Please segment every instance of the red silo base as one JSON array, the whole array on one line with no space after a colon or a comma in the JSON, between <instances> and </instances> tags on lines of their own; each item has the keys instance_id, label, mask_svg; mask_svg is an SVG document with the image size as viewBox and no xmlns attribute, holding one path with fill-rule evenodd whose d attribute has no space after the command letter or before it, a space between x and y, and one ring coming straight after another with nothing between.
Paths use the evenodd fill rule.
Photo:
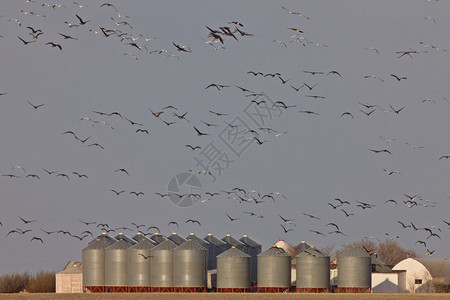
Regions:
<instances>
[{"instance_id":1,"label":"red silo base","mask_svg":"<svg viewBox=\"0 0 450 300\"><path fill-rule=\"evenodd\" d=\"M173 287L151 287L151 292L156 292L160 293L165 292L173 292Z\"/></svg>"},{"instance_id":2,"label":"red silo base","mask_svg":"<svg viewBox=\"0 0 450 300\"><path fill-rule=\"evenodd\" d=\"M188 293L197 293L206 292L206 288L204 287L173 287L173 292Z\"/></svg>"},{"instance_id":3,"label":"red silo base","mask_svg":"<svg viewBox=\"0 0 450 300\"><path fill-rule=\"evenodd\" d=\"M328 293L330 292L329 288L315 288L309 287L311 288L296 288L296 292L299 293Z\"/></svg>"},{"instance_id":4,"label":"red silo base","mask_svg":"<svg viewBox=\"0 0 450 300\"><path fill-rule=\"evenodd\" d=\"M369 287L337 287L335 291L337 293L369 293L371 292L371 288Z\"/></svg>"},{"instance_id":5,"label":"red silo base","mask_svg":"<svg viewBox=\"0 0 450 300\"><path fill-rule=\"evenodd\" d=\"M104 292L109 293L127 293L128 291L128 286L105 286L104 288Z\"/></svg>"},{"instance_id":6,"label":"red silo base","mask_svg":"<svg viewBox=\"0 0 450 300\"><path fill-rule=\"evenodd\" d=\"M251 290L248 288L217 288L217 292L220 293L247 293Z\"/></svg>"},{"instance_id":7,"label":"red silo base","mask_svg":"<svg viewBox=\"0 0 450 300\"><path fill-rule=\"evenodd\" d=\"M257 292L260 293L289 293L290 291L290 287L257 287Z\"/></svg>"},{"instance_id":8,"label":"red silo base","mask_svg":"<svg viewBox=\"0 0 450 300\"><path fill-rule=\"evenodd\" d=\"M87 293L102 293L106 292L104 290L104 286L84 286L83 289L84 292Z\"/></svg>"},{"instance_id":9,"label":"red silo base","mask_svg":"<svg viewBox=\"0 0 450 300\"><path fill-rule=\"evenodd\" d=\"M149 286L128 286L128 292L131 293L147 293L151 292L151 287Z\"/></svg>"}]
</instances>

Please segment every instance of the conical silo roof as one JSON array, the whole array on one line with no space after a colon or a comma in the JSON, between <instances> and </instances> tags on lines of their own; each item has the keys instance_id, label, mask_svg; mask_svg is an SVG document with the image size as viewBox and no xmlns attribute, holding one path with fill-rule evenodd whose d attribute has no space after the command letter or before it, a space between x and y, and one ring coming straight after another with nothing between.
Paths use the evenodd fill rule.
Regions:
<instances>
[{"instance_id":1,"label":"conical silo roof","mask_svg":"<svg viewBox=\"0 0 450 300\"><path fill-rule=\"evenodd\" d=\"M306 242L305 241L301 241L301 243L296 246L296 249L303 251L306 249L310 249L312 246Z\"/></svg>"},{"instance_id":2,"label":"conical silo roof","mask_svg":"<svg viewBox=\"0 0 450 300\"><path fill-rule=\"evenodd\" d=\"M199 251L197 250L203 251L207 250L206 249L198 243L192 240L187 240L187 241L177 247L173 249L174 251L181 250L194 250Z\"/></svg>"},{"instance_id":3,"label":"conical silo roof","mask_svg":"<svg viewBox=\"0 0 450 300\"><path fill-rule=\"evenodd\" d=\"M371 257L367 252L357 247L353 247L346 250L340 254L339 253L338 258L343 257Z\"/></svg>"},{"instance_id":4,"label":"conical silo roof","mask_svg":"<svg viewBox=\"0 0 450 300\"><path fill-rule=\"evenodd\" d=\"M327 257L329 256L325 255L317 249L314 247L310 247L312 248L306 249L297 255L296 257L310 257L308 256L317 257Z\"/></svg>"},{"instance_id":5,"label":"conical silo roof","mask_svg":"<svg viewBox=\"0 0 450 300\"><path fill-rule=\"evenodd\" d=\"M193 241L201 245L206 248L206 246L207 248L209 244L210 243L201 238L197 236L193 233L189 233L191 234L185 238L188 240L191 239Z\"/></svg>"},{"instance_id":6,"label":"conical silo roof","mask_svg":"<svg viewBox=\"0 0 450 300\"><path fill-rule=\"evenodd\" d=\"M134 245L128 248L128 250L150 250L154 248L155 246L151 242L146 239L143 239Z\"/></svg>"},{"instance_id":7,"label":"conical silo roof","mask_svg":"<svg viewBox=\"0 0 450 300\"><path fill-rule=\"evenodd\" d=\"M156 233L149 238L154 241L158 244L159 244L165 241L167 239L161 235L162 234Z\"/></svg>"},{"instance_id":8,"label":"conical silo roof","mask_svg":"<svg viewBox=\"0 0 450 300\"><path fill-rule=\"evenodd\" d=\"M134 236L131 238L137 242L140 242L142 240L146 240L150 242L155 245L156 243L152 240L151 240L145 236L142 232L139 232Z\"/></svg>"},{"instance_id":9,"label":"conical silo roof","mask_svg":"<svg viewBox=\"0 0 450 300\"><path fill-rule=\"evenodd\" d=\"M120 233L114 238L117 240L124 240L128 243L132 245L136 244L136 241L122 233Z\"/></svg>"},{"instance_id":10,"label":"conical silo roof","mask_svg":"<svg viewBox=\"0 0 450 300\"><path fill-rule=\"evenodd\" d=\"M103 242L98 238L97 239L90 242L86 247L82 249L82 251L87 250L100 250L105 249L105 246Z\"/></svg>"},{"instance_id":11,"label":"conical silo roof","mask_svg":"<svg viewBox=\"0 0 450 300\"><path fill-rule=\"evenodd\" d=\"M105 248L114 243L117 241L116 239L110 236L105 232L102 232L102 234L98 236L93 240L90 242L89 243L89 244L95 242L98 238L101 241Z\"/></svg>"},{"instance_id":12,"label":"conical silo roof","mask_svg":"<svg viewBox=\"0 0 450 300\"><path fill-rule=\"evenodd\" d=\"M221 248L225 248L226 247L226 243L223 241L215 237L212 233L208 233L207 236L204 237L204 240L216 246Z\"/></svg>"},{"instance_id":13,"label":"conical silo roof","mask_svg":"<svg viewBox=\"0 0 450 300\"><path fill-rule=\"evenodd\" d=\"M244 249L244 244L241 242L232 237L230 234L226 234L226 236L221 240L223 241L228 245L231 247L232 246L234 246L239 249Z\"/></svg>"},{"instance_id":14,"label":"conical silo roof","mask_svg":"<svg viewBox=\"0 0 450 300\"><path fill-rule=\"evenodd\" d=\"M217 258L230 257L245 257L250 258L250 255L249 255L238 249L234 247L233 247L225 251L217 256Z\"/></svg>"},{"instance_id":15,"label":"conical silo roof","mask_svg":"<svg viewBox=\"0 0 450 300\"><path fill-rule=\"evenodd\" d=\"M121 239L123 240L120 240L106 248L105 250L125 250L131 247L132 245L125 240Z\"/></svg>"},{"instance_id":16,"label":"conical silo roof","mask_svg":"<svg viewBox=\"0 0 450 300\"><path fill-rule=\"evenodd\" d=\"M275 245L273 245L273 246L269 248L263 252L258 255L259 256L287 256L292 257L281 248L279 248Z\"/></svg>"},{"instance_id":17,"label":"conical silo roof","mask_svg":"<svg viewBox=\"0 0 450 300\"><path fill-rule=\"evenodd\" d=\"M247 246L257 249L261 249L261 244L260 244L249 237L247 237L249 236L245 234L238 240Z\"/></svg>"},{"instance_id":18,"label":"conical silo roof","mask_svg":"<svg viewBox=\"0 0 450 300\"><path fill-rule=\"evenodd\" d=\"M168 240L169 239L177 245L180 245L184 243L185 241L186 243L186 239L185 239L177 234L176 232L173 232L172 235L168 236Z\"/></svg>"},{"instance_id":19,"label":"conical silo roof","mask_svg":"<svg viewBox=\"0 0 450 300\"><path fill-rule=\"evenodd\" d=\"M178 246L175 243L168 239L166 239L166 240L152 248L152 251L165 250L172 250Z\"/></svg>"}]
</instances>

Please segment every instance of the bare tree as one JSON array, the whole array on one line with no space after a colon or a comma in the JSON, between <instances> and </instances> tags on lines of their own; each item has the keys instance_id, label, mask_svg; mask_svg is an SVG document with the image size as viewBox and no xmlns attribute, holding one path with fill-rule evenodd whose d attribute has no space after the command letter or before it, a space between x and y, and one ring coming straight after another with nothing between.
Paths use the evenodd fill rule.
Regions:
<instances>
[{"instance_id":1,"label":"bare tree","mask_svg":"<svg viewBox=\"0 0 450 300\"><path fill-rule=\"evenodd\" d=\"M336 252L336 256L348 249L355 246L369 253L369 255L377 257L381 261L388 266L392 266L405 259L409 257L420 257L414 250L404 248L399 245L396 240L388 239L383 240L385 241L379 241L376 244L373 240L366 238L363 239L349 244L342 245L341 249Z\"/></svg>"},{"instance_id":2,"label":"bare tree","mask_svg":"<svg viewBox=\"0 0 450 300\"><path fill-rule=\"evenodd\" d=\"M377 250L377 257L383 262L387 265L392 266L405 259L409 257L418 257L418 254L414 250L402 248L395 240L387 239L379 243L376 248Z\"/></svg>"}]
</instances>

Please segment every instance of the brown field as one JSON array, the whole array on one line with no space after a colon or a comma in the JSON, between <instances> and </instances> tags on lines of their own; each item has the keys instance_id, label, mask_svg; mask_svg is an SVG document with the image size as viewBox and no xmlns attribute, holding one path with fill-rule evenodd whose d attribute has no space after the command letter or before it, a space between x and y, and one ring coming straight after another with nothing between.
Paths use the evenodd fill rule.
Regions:
<instances>
[{"instance_id":1,"label":"brown field","mask_svg":"<svg viewBox=\"0 0 450 300\"><path fill-rule=\"evenodd\" d=\"M398 300L396 299L414 300L418 299L422 300L429 299L434 300L449 299L449 294L360 294L335 294L331 293L323 294L299 294L295 293L289 294L273 294L251 293L247 294L211 293L197 293L193 294L171 293L154 293L132 294L127 293L101 294L36 294L0 294L0 299L12 299L16 300L21 299L45 300L62 299L84 299L88 300L107 299L137 299L168 300L177 299L184 300L210 300L214 299L227 300L234 300L239 299L252 300L287 299L328 300L361 300L365 299L372 300Z\"/></svg>"}]
</instances>

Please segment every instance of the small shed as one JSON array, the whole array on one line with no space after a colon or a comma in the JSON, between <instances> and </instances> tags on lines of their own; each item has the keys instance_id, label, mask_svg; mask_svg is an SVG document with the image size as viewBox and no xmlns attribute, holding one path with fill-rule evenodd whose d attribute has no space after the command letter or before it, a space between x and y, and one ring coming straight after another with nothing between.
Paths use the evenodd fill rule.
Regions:
<instances>
[{"instance_id":1,"label":"small shed","mask_svg":"<svg viewBox=\"0 0 450 300\"><path fill-rule=\"evenodd\" d=\"M82 284L82 262L78 261L69 261L66 265L62 271L56 273L56 293L83 293Z\"/></svg>"}]
</instances>

